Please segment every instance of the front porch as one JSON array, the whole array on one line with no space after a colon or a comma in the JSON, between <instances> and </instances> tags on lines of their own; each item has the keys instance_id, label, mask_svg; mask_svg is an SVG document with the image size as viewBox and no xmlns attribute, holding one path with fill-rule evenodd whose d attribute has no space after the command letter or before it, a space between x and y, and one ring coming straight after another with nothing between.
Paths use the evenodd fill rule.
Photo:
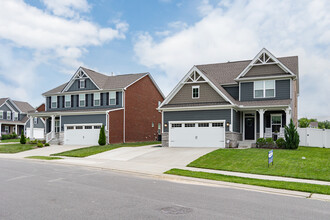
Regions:
<instances>
[{"instance_id":1,"label":"front porch","mask_svg":"<svg viewBox=\"0 0 330 220\"><path fill-rule=\"evenodd\" d=\"M22 124L13 123L9 122L0 122L0 137L2 137L2 135L7 135L11 134L15 132L19 137L22 131L23 129L24 131L24 125Z\"/></svg>"}]
</instances>

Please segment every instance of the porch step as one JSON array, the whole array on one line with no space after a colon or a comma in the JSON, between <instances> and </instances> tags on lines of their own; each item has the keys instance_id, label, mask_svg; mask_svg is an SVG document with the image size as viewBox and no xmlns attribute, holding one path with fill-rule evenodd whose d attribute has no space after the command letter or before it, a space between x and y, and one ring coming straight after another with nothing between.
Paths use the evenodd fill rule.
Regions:
<instances>
[{"instance_id":1,"label":"porch step","mask_svg":"<svg viewBox=\"0 0 330 220\"><path fill-rule=\"evenodd\" d=\"M64 134L62 131L61 133L57 133L55 134L55 138L54 138L48 143L51 145L63 145L64 143Z\"/></svg>"},{"instance_id":2,"label":"porch step","mask_svg":"<svg viewBox=\"0 0 330 220\"><path fill-rule=\"evenodd\" d=\"M238 147L241 148L249 148L253 147L253 146L255 143L255 141L250 141L244 140L246 141L238 141Z\"/></svg>"}]
</instances>

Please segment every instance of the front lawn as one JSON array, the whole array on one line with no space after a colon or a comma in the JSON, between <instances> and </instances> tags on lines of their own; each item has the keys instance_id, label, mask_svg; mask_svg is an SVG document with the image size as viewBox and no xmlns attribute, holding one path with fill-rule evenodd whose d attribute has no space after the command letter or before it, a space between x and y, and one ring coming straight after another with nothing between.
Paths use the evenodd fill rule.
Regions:
<instances>
[{"instance_id":1,"label":"front lawn","mask_svg":"<svg viewBox=\"0 0 330 220\"><path fill-rule=\"evenodd\" d=\"M20 142L20 139L7 139L5 140L1 140L0 143L5 143L16 142Z\"/></svg>"},{"instance_id":2,"label":"front lawn","mask_svg":"<svg viewBox=\"0 0 330 220\"><path fill-rule=\"evenodd\" d=\"M0 153L16 153L24 151L29 150L36 148L36 144L10 144L6 145L0 145Z\"/></svg>"},{"instance_id":3,"label":"front lawn","mask_svg":"<svg viewBox=\"0 0 330 220\"><path fill-rule=\"evenodd\" d=\"M47 160L51 160L64 159L60 157L43 156L29 156L24 158L33 159Z\"/></svg>"},{"instance_id":4,"label":"front lawn","mask_svg":"<svg viewBox=\"0 0 330 220\"><path fill-rule=\"evenodd\" d=\"M326 194L330 195L330 186L303 183L291 182L279 181L269 180L265 180L249 178L232 176L210 173L203 172L193 171L178 169L172 169L164 173L190 177L206 179L221 181L238 183L242 184L246 184L260 186L275 188L307 192L314 193Z\"/></svg>"},{"instance_id":5,"label":"front lawn","mask_svg":"<svg viewBox=\"0 0 330 220\"><path fill-rule=\"evenodd\" d=\"M158 142L145 142L127 143L113 144L101 146L94 146L83 148L67 151L55 154L50 155L52 156L59 156L78 157L85 157L96 154L111 150L122 147L136 147L150 145L156 144L160 144L160 142L156 141Z\"/></svg>"},{"instance_id":6,"label":"front lawn","mask_svg":"<svg viewBox=\"0 0 330 220\"><path fill-rule=\"evenodd\" d=\"M268 168L268 153L269 149L258 149L254 148L248 149L219 149L205 155L190 163L188 166L193 167L205 168L210 169L231 171L260 174L280 176L319 180L330 181L330 148L299 147L297 150L286 150L274 149L274 165Z\"/></svg>"}]
</instances>

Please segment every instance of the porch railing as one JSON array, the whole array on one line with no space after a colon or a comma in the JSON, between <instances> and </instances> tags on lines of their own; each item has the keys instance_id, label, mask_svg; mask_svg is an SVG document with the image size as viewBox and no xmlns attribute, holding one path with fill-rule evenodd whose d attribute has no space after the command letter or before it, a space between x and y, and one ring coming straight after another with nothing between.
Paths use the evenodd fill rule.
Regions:
<instances>
[{"instance_id":1,"label":"porch railing","mask_svg":"<svg viewBox=\"0 0 330 220\"><path fill-rule=\"evenodd\" d=\"M46 134L46 143L50 142L54 137L55 135L54 136L54 131L52 131Z\"/></svg>"}]
</instances>

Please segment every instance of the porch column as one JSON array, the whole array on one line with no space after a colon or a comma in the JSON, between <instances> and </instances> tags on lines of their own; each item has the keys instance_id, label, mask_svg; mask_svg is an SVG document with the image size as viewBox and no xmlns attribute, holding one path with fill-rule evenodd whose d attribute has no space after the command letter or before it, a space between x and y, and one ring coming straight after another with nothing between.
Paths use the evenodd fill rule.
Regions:
<instances>
[{"instance_id":1,"label":"porch column","mask_svg":"<svg viewBox=\"0 0 330 220\"><path fill-rule=\"evenodd\" d=\"M15 132L18 136L17 125L17 123L15 126Z\"/></svg>"},{"instance_id":2,"label":"porch column","mask_svg":"<svg viewBox=\"0 0 330 220\"><path fill-rule=\"evenodd\" d=\"M56 137L55 136L55 115L52 115L51 118L51 126L52 138Z\"/></svg>"},{"instance_id":3,"label":"porch column","mask_svg":"<svg viewBox=\"0 0 330 220\"><path fill-rule=\"evenodd\" d=\"M33 133L34 129L34 125L33 118L34 117L30 116L30 139L33 140L34 138L34 134Z\"/></svg>"},{"instance_id":4,"label":"porch column","mask_svg":"<svg viewBox=\"0 0 330 220\"><path fill-rule=\"evenodd\" d=\"M288 126L290 122L291 118L291 110L292 109L288 108L285 110L286 116L286 126Z\"/></svg>"},{"instance_id":5,"label":"porch column","mask_svg":"<svg viewBox=\"0 0 330 220\"><path fill-rule=\"evenodd\" d=\"M2 137L2 123L0 123L0 137Z\"/></svg>"},{"instance_id":6,"label":"porch column","mask_svg":"<svg viewBox=\"0 0 330 220\"><path fill-rule=\"evenodd\" d=\"M263 138L264 136L264 114L265 110L264 109L260 109L258 110L260 118L259 119L260 124L259 128L260 126L259 132L260 130L259 134L260 132L260 138Z\"/></svg>"}]
</instances>

